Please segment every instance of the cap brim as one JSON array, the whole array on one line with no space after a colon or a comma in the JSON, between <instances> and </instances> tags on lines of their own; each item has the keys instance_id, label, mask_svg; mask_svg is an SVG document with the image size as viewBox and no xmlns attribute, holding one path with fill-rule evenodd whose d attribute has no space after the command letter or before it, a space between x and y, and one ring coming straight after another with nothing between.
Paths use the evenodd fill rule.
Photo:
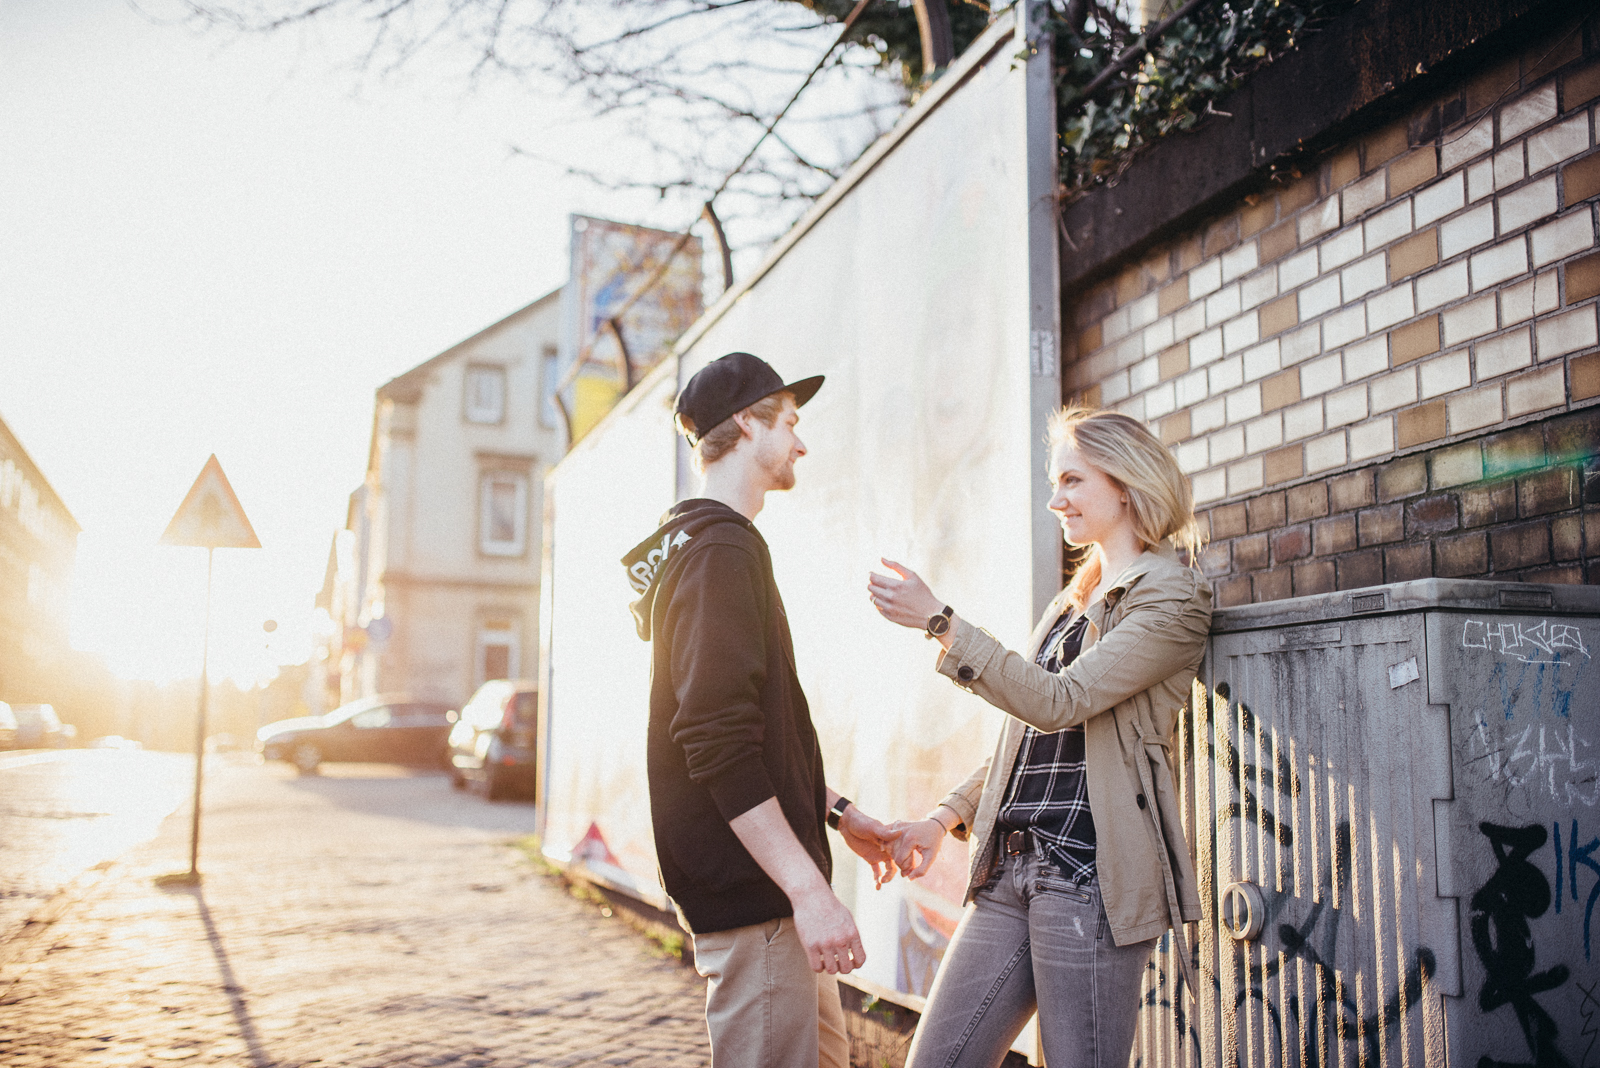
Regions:
<instances>
[{"instance_id":1,"label":"cap brim","mask_svg":"<svg viewBox=\"0 0 1600 1068\"><path fill-rule=\"evenodd\" d=\"M805 404L814 397L825 381L825 376L820 375L808 378L783 386L781 391L790 392L794 397L794 402L797 408Z\"/></svg>"}]
</instances>

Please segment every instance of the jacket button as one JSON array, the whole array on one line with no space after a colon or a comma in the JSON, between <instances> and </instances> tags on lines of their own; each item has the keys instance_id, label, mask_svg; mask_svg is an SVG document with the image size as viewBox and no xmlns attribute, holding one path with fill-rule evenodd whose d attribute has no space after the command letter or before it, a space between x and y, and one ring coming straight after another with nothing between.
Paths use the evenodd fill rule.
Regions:
<instances>
[{"instance_id":1,"label":"jacket button","mask_svg":"<svg viewBox=\"0 0 1600 1068\"><path fill-rule=\"evenodd\" d=\"M1141 809L1145 809L1147 805L1146 797L1141 793L1136 796L1136 804Z\"/></svg>"},{"instance_id":2,"label":"jacket button","mask_svg":"<svg viewBox=\"0 0 1600 1068\"><path fill-rule=\"evenodd\" d=\"M957 676L961 681L968 682L974 678L975 674L971 666L963 665L957 669Z\"/></svg>"}]
</instances>

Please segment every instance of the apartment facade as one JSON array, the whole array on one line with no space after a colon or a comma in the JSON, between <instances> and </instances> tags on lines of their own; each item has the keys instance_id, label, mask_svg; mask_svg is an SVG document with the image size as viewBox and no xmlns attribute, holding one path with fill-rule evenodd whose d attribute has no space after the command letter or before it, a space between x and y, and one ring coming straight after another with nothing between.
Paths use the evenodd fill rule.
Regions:
<instances>
[{"instance_id":1,"label":"apartment facade","mask_svg":"<svg viewBox=\"0 0 1600 1068\"><path fill-rule=\"evenodd\" d=\"M60 699L59 686L68 670L67 602L79 526L10 428L0 419L0 700L16 702L48 702Z\"/></svg>"}]
</instances>

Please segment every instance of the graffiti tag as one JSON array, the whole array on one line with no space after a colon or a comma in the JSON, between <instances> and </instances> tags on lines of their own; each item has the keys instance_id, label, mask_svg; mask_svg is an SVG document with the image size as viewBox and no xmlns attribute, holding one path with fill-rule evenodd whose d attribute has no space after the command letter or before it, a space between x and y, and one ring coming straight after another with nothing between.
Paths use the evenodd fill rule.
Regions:
<instances>
[{"instance_id":1,"label":"graffiti tag","mask_svg":"<svg viewBox=\"0 0 1600 1068\"><path fill-rule=\"evenodd\" d=\"M1468 620L1463 625L1462 648L1483 649L1509 655L1525 663L1572 663L1577 658L1563 654L1577 653L1588 660L1589 654L1577 625L1542 620L1537 623L1514 619L1492 620Z\"/></svg>"},{"instance_id":2,"label":"graffiti tag","mask_svg":"<svg viewBox=\"0 0 1600 1068\"><path fill-rule=\"evenodd\" d=\"M1476 709L1468 763L1485 766L1489 782L1515 788L1527 786L1549 796L1554 801L1570 805L1578 802L1591 808L1600 802L1600 766L1594 759L1580 759L1579 752L1591 749L1591 741L1577 736L1571 720L1556 725L1534 724L1518 727L1488 721L1485 710Z\"/></svg>"},{"instance_id":3,"label":"graffiti tag","mask_svg":"<svg viewBox=\"0 0 1600 1068\"><path fill-rule=\"evenodd\" d=\"M1595 853L1600 850L1600 836L1594 837L1585 845L1579 847L1579 826L1576 819L1570 825L1567 854L1567 865L1563 868L1561 826L1557 821L1553 826L1552 842L1555 855L1555 872L1556 882L1554 903L1557 915L1562 911L1564 882L1570 887L1571 901L1579 901L1578 879L1580 866L1586 868L1597 877L1585 904L1584 921L1584 960L1591 960L1591 921L1596 904L1600 899L1600 865L1595 858Z\"/></svg>"}]
</instances>

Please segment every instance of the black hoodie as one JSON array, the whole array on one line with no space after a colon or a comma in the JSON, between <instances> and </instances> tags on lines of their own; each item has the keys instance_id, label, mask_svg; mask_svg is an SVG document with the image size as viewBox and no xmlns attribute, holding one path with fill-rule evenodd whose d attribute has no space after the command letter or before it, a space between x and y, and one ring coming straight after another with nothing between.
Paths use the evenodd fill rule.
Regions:
<instances>
[{"instance_id":1,"label":"black hoodie","mask_svg":"<svg viewBox=\"0 0 1600 1068\"><path fill-rule=\"evenodd\" d=\"M749 520L722 503L697 498L673 506L660 528L622 560L638 598L631 606L641 639L653 642L647 757L653 828L663 883L694 934L726 930L793 915L787 896L760 868L729 826L729 821L775 796L798 840L828 879L832 868L825 830L825 782L821 753L795 669L792 640L765 542Z\"/></svg>"}]
</instances>

